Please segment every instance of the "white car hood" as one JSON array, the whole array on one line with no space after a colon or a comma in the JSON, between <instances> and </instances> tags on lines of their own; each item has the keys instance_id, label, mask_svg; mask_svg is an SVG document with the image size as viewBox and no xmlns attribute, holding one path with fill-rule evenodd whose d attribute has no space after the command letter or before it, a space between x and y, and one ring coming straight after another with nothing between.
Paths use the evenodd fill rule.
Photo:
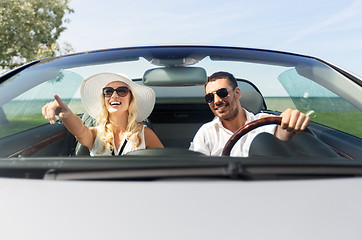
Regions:
<instances>
[{"instance_id":1,"label":"white car hood","mask_svg":"<svg viewBox=\"0 0 362 240\"><path fill-rule=\"evenodd\" d=\"M8 179L0 178L0 239L226 239L230 238L243 239L319 239L362 239L362 178L331 179L327 180L229 181L212 180L168 181L99 182L95 181L55 181Z\"/></svg>"}]
</instances>

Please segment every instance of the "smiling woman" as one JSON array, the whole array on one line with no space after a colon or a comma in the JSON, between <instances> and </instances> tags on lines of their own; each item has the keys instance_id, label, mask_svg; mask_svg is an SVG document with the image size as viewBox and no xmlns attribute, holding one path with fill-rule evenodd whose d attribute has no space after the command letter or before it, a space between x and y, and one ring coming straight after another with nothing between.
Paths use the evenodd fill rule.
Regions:
<instances>
[{"instance_id":1,"label":"smiling woman","mask_svg":"<svg viewBox=\"0 0 362 240\"><path fill-rule=\"evenodd\" d=\"M153 90L147 87L137 85L131 80L124 76L112 73L101 73L89 77L82 82L80 93L83 105L89 115L96 119L98 123L97 127L88 127L84 125L79 117L72 113L64 101L58 95L54 95L56 101L46 104L42 109L43 116L53 124L55 123L55 115L59 115L67 128L76 138L80 143L89 149L91 156L102 155L121 155L139 149L159 147L164 147L152 130L143 125L142 122L148 117L152 110L155 102L155 96Z\"/></svg>"}]
</instances>

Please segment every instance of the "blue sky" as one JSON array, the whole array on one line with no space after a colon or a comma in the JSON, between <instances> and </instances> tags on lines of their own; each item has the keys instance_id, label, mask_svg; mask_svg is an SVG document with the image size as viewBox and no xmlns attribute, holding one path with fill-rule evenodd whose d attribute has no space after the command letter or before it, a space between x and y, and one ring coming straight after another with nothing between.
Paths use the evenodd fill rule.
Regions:
<instances>
[{"instance_id":1,"label":"blue sky","mask_svg":"<svg viewBox=\"0 0 362 240\"><path fill-rule=\"evenodd\" d=\"M234 46L280 50L316 56L342 67L347 70L362 77L362 0L305 0L301 1L289 0L255 0L251 1L237 0L220 1L212 0L185 0L181 1L163 0L127 0L72 0L69 5L76 11L67 17L71 22L66 24L67 30L62 34L61 41L65 41L71 44L76 52L98 49L129 46L136 46L170 44L188 44Z\"/></svg>"}]
</instances>

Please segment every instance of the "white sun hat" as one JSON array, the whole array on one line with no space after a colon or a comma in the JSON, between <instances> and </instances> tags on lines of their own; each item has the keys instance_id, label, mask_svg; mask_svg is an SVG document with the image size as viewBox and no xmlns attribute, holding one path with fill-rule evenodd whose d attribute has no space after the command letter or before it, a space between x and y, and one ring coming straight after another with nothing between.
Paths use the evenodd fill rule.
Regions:
<instances>
[{"instance_id":1,"label":"white sun hat","mask_svg":"<svg viewBox=\"0 0 362 240\"><path fill-rule=\"evenodd\" d=\"M137 104L137 114L136 121L141 122L145 120L151 113L154 107L155 103L155 93L151 88L144 86L139 85L135 83L130 79L122 75L117 74L113 73L98 73L87 78L83 80L80 88L81 100L84 107L86 111L91 117L96 118L100 113L102 108L103 96L102 90L109 82L119 81L127 84L133 96L136 100Z\"/></svg>"}]
</instances>

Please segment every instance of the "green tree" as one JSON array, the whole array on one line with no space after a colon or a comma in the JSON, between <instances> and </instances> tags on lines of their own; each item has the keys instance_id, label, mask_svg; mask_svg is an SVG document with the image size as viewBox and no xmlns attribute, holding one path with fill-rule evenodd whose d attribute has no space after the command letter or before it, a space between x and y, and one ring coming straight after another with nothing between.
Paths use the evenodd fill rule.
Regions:
<instances>
[{"instance_id":1,"label":"green tree","mask_svg":"<svg viewBox=\"0 0 362 240\"><path fill-rule=\"evenodd\" d=\"M66 29L63 24L69 22L69 19L65 19L65 15L73 12L73 9L69 8L69 0L0 0L0 67L4 69L10 69L36 59L67 53L73 50L69 43L59 44L57 41L61 33Z\"/></svg>"}]
</instances>

